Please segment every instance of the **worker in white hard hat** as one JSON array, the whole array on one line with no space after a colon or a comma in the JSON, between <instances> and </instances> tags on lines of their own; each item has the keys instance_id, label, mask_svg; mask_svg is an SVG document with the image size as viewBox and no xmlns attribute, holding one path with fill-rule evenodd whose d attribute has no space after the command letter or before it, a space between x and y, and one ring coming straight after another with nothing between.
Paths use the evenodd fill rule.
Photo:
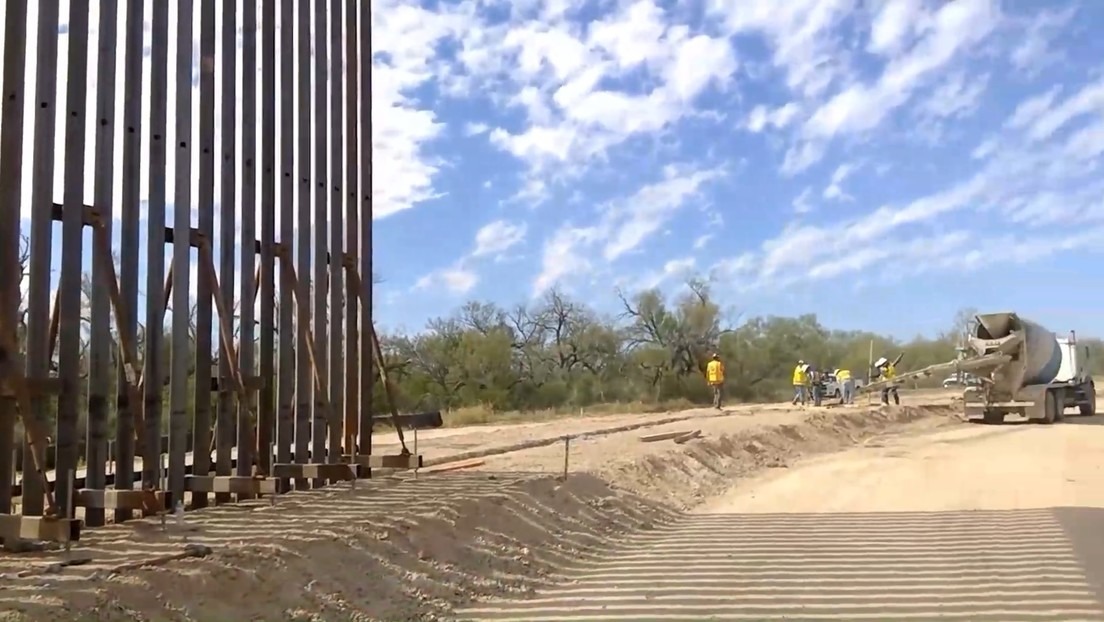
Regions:
<instances>
[{"instance_id":1,"label":"worker in white hard hat","mask_svg":"<svg viewBox=\"0 0 1104 622\"><path fill-rule=\"evenodd\" d=\"M874 364L876 372L881 379L887 381L891 381L896 378L897 374L895 364L889 361L884 357L880 357ZM883 388L881 392L881 403L888 406L890 393L892 394L895 405L900 405L900 400L897 387L894 383Z\"/></svg>"},{"instance_id":2,"label":"worker in white hard hat","mask_svg":"<svg viewBox=\"0 0 1104 622\"><path fill-rule=\"evenodd\" d=\"M803 360L799 360L793 372L792 380L794 389L794 395L791 403L794 405L800 403L803 407L806 403L807 395L808 373L808 367Z\"/></svg>"}]
</instances>

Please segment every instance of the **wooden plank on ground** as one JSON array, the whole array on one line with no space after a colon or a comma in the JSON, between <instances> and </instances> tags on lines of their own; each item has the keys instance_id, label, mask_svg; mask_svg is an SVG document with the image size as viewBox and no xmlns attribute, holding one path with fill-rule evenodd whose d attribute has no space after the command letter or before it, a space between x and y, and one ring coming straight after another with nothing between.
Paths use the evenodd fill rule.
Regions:
<instances>
[{"instance_id":1,"label":"wooden plank on ground","mask_svg":"<svg viewBox=\"0 0 1104 622\"><path fill-rule=\"evenodd\" d=\"M693 439L701 437L702 433L700 429L694 431L683 434L674 438L673 441L677 444L683 444Z\"/></svg>"},{"instance_id":2,"label":"wooden plank on ground","mask_svg":"<svg viewBox=\"0 0 1104 622\"><path fill-rule=\"evenodd\" d=\"M417 469L422 467L424 462L421 455L407 454L409 455L356 455L346 454L343 458L360 465L371 468L402 469Z\"/></svg>"},{"instance_id":3,"label":"wooden plank on ground","mask_svg":"<svg viewBox=\"0 0 1104 622\"><path fill-rule=\"evenodd\" d=\"M639 441L647 443L673 439L691 432L690 430L679 430L681 431L667 432L641 436Z\"/></svg>"},{"instance_id":4,"label":"wooden plank on ground","mask_svg":"<svg viewBox=\"0 0 1104 622\"><path fill-rule=\"evenodd\" d=\"M431 468L424 471L425 473L434 474L449 472L482 466L485 464L485 460L481 459L472 459L470 460L466 460Z\"/></svg>"}]
</instances>

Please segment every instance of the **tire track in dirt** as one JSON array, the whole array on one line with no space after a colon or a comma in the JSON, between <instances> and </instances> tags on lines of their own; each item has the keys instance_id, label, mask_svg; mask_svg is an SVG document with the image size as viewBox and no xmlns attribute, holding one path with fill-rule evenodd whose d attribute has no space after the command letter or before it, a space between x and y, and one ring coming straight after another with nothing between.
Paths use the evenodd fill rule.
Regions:
<instances>
[{"instance_id":1,"label":"tire track in dirt","mask_svg":"<svg viewBox=\"0 0 1104 622\"><path fill-rule=\"evenodd\" d=\"M826 620L945 619L997 621L1103 619L1104 612L1056 515L1046 510L985 512L758 515L708 515L692 517L610 558L582 565L567 582L523 602L483 605L458 612L461 619L505 621L660 620Z\"/></svg>"}]
</instances>

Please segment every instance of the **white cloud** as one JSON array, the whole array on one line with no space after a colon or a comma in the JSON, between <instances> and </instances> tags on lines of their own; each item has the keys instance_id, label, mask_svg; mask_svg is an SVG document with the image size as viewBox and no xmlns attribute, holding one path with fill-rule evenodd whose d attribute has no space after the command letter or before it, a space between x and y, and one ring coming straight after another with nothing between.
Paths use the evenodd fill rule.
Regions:
<instances>
[{"instance_id":1,"label":"white cloud","mask_svg":"<svg viewBox=\"0 0 1104 622\"><path fill-rule=\"evenodd\" d=\"M485 134L491 129L486 123L478 122L470 122L464 125L464 134L467 136L475 136Z\"/></svg>"},{"instance_id":2,"label":"white cloud","mask_svg":"<svg viewBox=\"0 0 1104 622\"><path fill-rule=\"evenodd\" d=\"M891 55L900 51L917 31L925 26L923 4L922 0L888 0L883 2L872 24L869 43L867 49L875 54Z\"/></svg>"},{"instance_id":3,"label":"white cloud","mask_svg":"<svg viewBox=\"0 0 1104 622\"><path fill-rule=\"evenodd\" d=\"M795 213L800 214L805 214L811 212L813 209L811 202L813 191L811 187L807 187L792 201L792 206Z\"/></svg>"},{"instance_id":4,"label":"white cloud","mask_svg":"<svg viewBox=\"0 0 1104 622\"><path fill-rule=\"evenodd\" d=\"M650 289L659 287L666 282L674 279L685 278L691 275L697 264L695 257L685 257L668 261L658 270L652 271L643 276L636 284L636 289Z\"/></svg>"},{"instance_id":5,"label":"white cloud","mask_svg":"<svg viewBox=\"0 0 1104 622\"><path fill-rule=\"evenodd\" d=\"M650 238L707 183L723 175L723 169L691 169L686 167L668 166L664 170L662 179L643 187L632 195L602 207L598 221L591 226L579 227L569 223L558 229L545 244L541 270L533 284L534 294L538 295L568 275L577 276L593 269L594 261L588 254L599 251L604 262L613 262L633 251Z\"/></svg>"},{"instance_id":6,"label":"white cloud","mask_svg":"<svg viewBox=\"0 0 1104 622\"><path fill-rule=\"evenodd\" d=\"M980 100L988 85L990 78L988 74L979 76L969 77L963 72L957 72L933 91L930 97L921 104L920 109L921 114L937 119L945 119L968 116L976 110L979 104Z\"/></svg>"},{"instance_id":7,"label":"white cloud","mask_svg":"<svg viewBox=\"0 0 1104 622\"><path fill-rule=\"evenodd\" d=\"M524 240L528 227L524 224L515 224L502 220L496 220L482 227L475 236L476 247L471 254L472 258L490 255L500 255Z\"/></svg>"},{"instance_id":8,"label":"white cloud","mask_svg":"<svg viewBox=\"0 0 1104 622\"><path fill-rule=\"evenodd\" d=\"M791 102L772 110L762 105L757 105L749 114L744 126L750 131L757 133L762 131L766 128L783 129L790 125L800 112L800 106L796 102Z\"/></svg>"},{"instance_id":9,"label":"white cloud","mask_svg":"<svg viewBox=\"0 0 1104 622\"><path fill-rule=\"evenodd\" d=\"M948 188L899 205L885 205L863 215L829 225L792 225L754 251L715 264L713 273L735 280L744 288L782 288L809 280L873 272L882 280L893 280L930 270L970 270L992 265L1028 262L1057 253L1094 247L1104 241L1104 185L1097 172L1104 161L1104 81L1090 83L1063 99L1056 88L1026 100L1009 115L1002 133L983 142L971 155L982 164L977 171ZM938 224L951 212L975 212L986 230L977 231ZM1071 233L1064 223L1079 222L1078 231ZM848 172L841 166L833 177L845 178Z\"/></svg>"},{"instance_id":10,"label":"white cloud","mask_svg":"<svg viewBox=\"0 0 1104 622\"><path fill-rule=\"evenodd\" d=\"M536 202L545 195L550 183L577 176L611 148L637 136L653 136L693 112L695 102L710 85L724 87L738 66L732 44L724 39L691 34L688 27L675 23L675 16L649 0L637 0L592 23L585 30L559 17L543 23L520 21L503 26L496 36L470 34L463 39L462 61L475 80L493 80L499 101L524 113L525 125L519 129L497 127L488 134L492 144L526 163L531 176L518 198ZM629 91L607 86L608 81L620 79L635 72L647 73L649 87L642 91ZM495 59L517 59L518 66L508 71L492 60L488 46L500 45L493 52Z\"/></svg>"},{"instance_id":11,"label":"white cloud","mask_svg":"<svg viewBox=\"0 0 1104 622\"><path fill-rule=\"evenodd\" d=\"M444 287L451 293L459 295L467 294L479 283L479 275L459 264L424 276L415 283L415 290L427 290L439 285Z\"/></svg>"},{"instance_id":12,"label":"white cloud","mask_svg":"<svg viewBox=\"0 0 1104 622\"><path fill-rule=\"evenodd\" d=\"M771 44L773 65L784 72L786 87L808 97L818 96L847 74L845 54L836 37L835 27L852 13L857 4L856 0L790 0L786 2L771 0L749 0L741 2L710 0L707 5L708 14L720 18L722 26L729 35L762 34Z\"/></svg>"},{"instance_id":13,"label":"white cloud","mask_svg":"<svg viewBox=\"0 0 1104 622\"><path fill-rule=\"evenodd\" d=\"M1064 54L1051 48L1053 42L1059 35L1059 31L1073 19L1079 9L1076 5L1071 5L1062 10L1043 10L1035 15L1019 44L1013 50L1010 58L1015 68L1032 76L1048 66L1062 60Z\"/></svg>"},{"instance_id":14,"label":"white cloud","mask_svg":"<svg viewBox=\"0 0 1104 622\"><path fill-rule=\"evenodd\" d=\"M830 200L845 201L854 199L844 191L842 185L858 168L855 164L844 163L837 167L832 176L828 186L826 186L822 193L822 197L826 200Z\"/></svg>"},{"instance_id":15,"label":"white cloud","mask_svg":"<svg viewBox=\"0 0 1104 622\"><path fill-rule=\"evenodd\" d=\"M866 51L884 59L884 67L874 81L859 78L870 70L851 61L854 55L837 29L845 18L865 15L853 0L794 0L785 4L760 0L744 3L729 3L713 0L710 11L722 17L730 33L762 33L772 45L774 65L786 73L786 86L803 101L791 102L773 111L762 105L755 106L742 125L752 132L779 130L791 134L780 170L786 177L801 173L822 159L833 141L848 138L865 139L942 72L975 50L1000 26L1002 16L996 0L963 0L934 4L920 0L888 0L875 4ZM984 83L963 80L944 82L922 107L928 118L940 118L967 113L984 92ZM794 132L787 131L794 123L798 126Z\"/></svg>"},{"instance_id":16,"label":"white cloud","mask_svg":"<svg viewBox=\"0 0 1104 622\"><path fill-rule=\"evenodd\" d=\"M481 227L475 234L472 250L458 259L449 267L434 271L420 278L415 284L414 288L424 290L441 284L450 292L456 294L465 294L472 290L480 281L480 277L473 265L482 258L493 257L498 260L509 250L515 247L525 239L528 225L511 223L504 220L495 220Z\"/></svg>"}]
</instances>

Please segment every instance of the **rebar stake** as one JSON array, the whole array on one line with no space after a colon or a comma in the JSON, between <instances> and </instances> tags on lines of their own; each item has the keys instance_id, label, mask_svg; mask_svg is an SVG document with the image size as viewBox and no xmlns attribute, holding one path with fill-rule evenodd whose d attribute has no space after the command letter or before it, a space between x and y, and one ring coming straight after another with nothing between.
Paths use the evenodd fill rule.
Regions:
<instances>
[{"instance_id":1,"label":"rebar stake","mask_svg":"<svg viewBox=\"0 0 1104 622\"><path fill-rule=\"evenodd\" d=\"M69 469L67 475L68 500L67 514L66 518L71 520L75 519L75 469ZM72 541L68 529L65 536L64 549L67 561L71 551Z\"/></svg>"},{"instance_id":2,"label":"rebar stake","mask_svg":"<svg viewBox=\"0 0 1104 622\"><path fill-rule=\"evenodd\" d=\"M415 456L419 455L418 448L418 427L415 425L413 429L414 438L413 439L413 447ZM415 466L414 473L414 479L417 480L419 475L419 468Z\"/></svg>"},{"instance_id":3,"label":"rebar stake","mask_svg":"<svg viewBox=\"0 0 1104 622\"><path fill-rule=\"evenodd\" d=\"M565 435L563 438L565 443L564 460L564 467L562 479L565 482L568 476L569 464L569 458L570 444L571 436Z\"/></svg>"}]
</instances>

